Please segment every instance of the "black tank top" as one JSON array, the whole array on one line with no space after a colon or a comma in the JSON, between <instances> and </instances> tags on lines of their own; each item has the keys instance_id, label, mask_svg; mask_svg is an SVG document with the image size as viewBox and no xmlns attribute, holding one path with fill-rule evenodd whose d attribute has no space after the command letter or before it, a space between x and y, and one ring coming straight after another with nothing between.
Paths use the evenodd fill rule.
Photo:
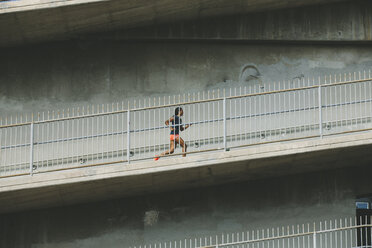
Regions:
<instances>
[{"instance_id":1,"label":"black tank top","mask_svg":"<svg viewBox=\"0 0 372 248\"><path fill-rule=\"evenodd\" d=\"M171 122L173 130L171 130L170 134L172 135L176 134L174 135L179 135L180 127L182 124L182 120L179 116L175 115L174 114L173 119Z\"/></svg>"}]
</instances>

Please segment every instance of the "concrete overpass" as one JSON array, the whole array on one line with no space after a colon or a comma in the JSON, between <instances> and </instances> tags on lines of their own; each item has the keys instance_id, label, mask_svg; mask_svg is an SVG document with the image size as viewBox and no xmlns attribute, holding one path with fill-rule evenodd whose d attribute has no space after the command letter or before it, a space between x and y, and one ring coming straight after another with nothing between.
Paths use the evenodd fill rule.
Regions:
<instances>
[{"instance_id":1,"label":"concrete overpass","mask_svg":"<svg viewBox=\"0 0 372 248\"><path fill-rule=\"evenodd\" d=\"M164 158L156 162L151 161L127 163L109 164L103 166L87 167L59 171L39 173L32 176L27 175L5 178L1 178L0 191L0 212L5 213L23 211L33 209L46 208L98 201L138 195L166 192L170 189L178 190L203 187L250 180L258 180L295 174L306 173L366 165L370 165L372 161L370 154L372 146L372 131L359 133L319 138L254 146L245 148L233 149L227 152L215 152L192 155L186 158ZM358 164L354 163L358 159Z\"/></svg>"},{"instance_id":2,"label":"concrete overpass","mask_svg":"<svg viewBox=\"0 0 372 248\"><path fill-rule=\"evenodd\" d=\"M234 145L243 142L256 144L224 151L193 153L186 158L176 157L160 159L156 164L149 160L111 163L89 166L79 163L75 153L91 147L43 132L35 132L37 153L35 158L38 174L0 178L0 247L62 247L66 248L119 247L209 235L227 232L265 228L355 216L355 201L371 195L371 96L371 87L362 84L357 88L338 87L345 101L341 103L330 90L324 91L323 120L324 137L285 140L288 134L294 137L304 134L319 135L317 88L311 88L310 93L289 98L284 92L279 98L292 101L306 100L309 125L302 126L301 119L284 113L305 110L301 105L287 110L284 104L274 104L259 115L244 113L245 118L255 117L260 120L253 131L246 131L253 139L236 139L237 135L230 131L227 141ZM371 37L372 3L362 0L358 1L210 1L146 1L48 2L1 1L0 30L0 100L1 126L6 125L31 113L42 121L48 115L58 118L73 113L92 113L92 105L97 113L111 108L112 102L131 101L151 97L156 99L185 93L210 92L223 88L250 87L258 90L277 89L284 84L293 85L326 74L327 84L341 77L357 79L372 67ZM74 159L50 160L45 151L66 152L67 146ZM27 149L29 122L15 140L23 133L22 147ZM1 133L1 146L15 150L10 141ZM105 153L91 153L96 160L112 159ZM29 158L29 153L16 153L16 159ZM265 111L273 117L283 117L270 120L265 117ZM285 122L288 129L276 131ZM44 128L59 126L39 123ZM51 147L56 141L63 145ZM275 106L283 107L279 114ZM295 127L290 120L299 121ZM258 97L256 102L265 101Z\"/></svg>"},{"instance_id":3,"label":"concrete overpass","mask_svg":"<svg viewBox=\"0 0 372 248\"><path fill-rule=\"evenodd\" d=\"M205 0L197 0L169 1L165 0L149 1L128 1L112 0L108 1L94 0L44 1L27 0L21 1L0 1L0 31L2 35L0 46L12 46L29 44L54 40L67 40L89 33L106 32L112 30L121 30L138 27L189 20L198 20L209 17L244 14L280 9L284 9L335 2L339 2L341 0L303 0L299 1L275 0L248 0L244 1L236 0L211 1Z\"/></svg>"}]
</instances>

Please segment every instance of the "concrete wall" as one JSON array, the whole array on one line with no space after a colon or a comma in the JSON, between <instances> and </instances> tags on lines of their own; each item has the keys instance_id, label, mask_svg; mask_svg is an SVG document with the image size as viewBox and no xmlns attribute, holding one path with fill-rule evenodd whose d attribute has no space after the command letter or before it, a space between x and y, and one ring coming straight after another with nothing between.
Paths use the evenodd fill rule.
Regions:
<instances>
[{"instance_id":1,"label":"concrete wall","mask_svg":"<svg viewBox=\"0 0 372 248\"><path fill-rule=\"evenodd\" d=\"M3 215L0 215L0 247L12 248L39 247L89 248L100 247L124 247L158 241L165 241L219 234L223 232L242 231L259 228L280 226L290 224L300 224L315 221L354 216L355 212L355 199L360 195L371 193L372 182L368 179L372 172L371 166L359 167L357 161L353 167L329 171L294 175L269 179L181 191L156 194L94 203Z\"/></svg>"},{"instance_id":2,"label":"concrete wall","mask_svg":"<svg viewBox=\"0 0 372 248\"><path fill-rule=\"evenodd\" d=\"M115 39L119 40L136 39L146 39L150 40L157 39L166 39L180 40L184 39L195 40L228 40L251 41L316 41L329 42L342 41L367 42L372 40L372 5L371 1L359 0L355 0L336 4L332 3L325 5L318 5L244 14L240 15L216 17L181 21L173 23L158 24L158 23L141 28L135 28L127 30L117 30L113 32L107 32L99 35L95 34L87 35L87 37L99 39ZM85 38L82 34L81 38Z\"/></svg>"},{"instance_id":3,"label":"concrete wall","mask_svg":"<svg viewBox=\"0 0 372 248\"><path fill-rule=\"evenodd\" d=\"M0 46L6 46L23 45L46 41L68 39L87 33L151 25L155 23L169 23L179 20L188 20L214 16L229 15L300 6L337 2L346 0L262 0L258 1L254 0L221 0L217 1L203 0L160 0L148 1L138 0L130 1L112 0L108 1L96 0L69 0L65 1L55 0L25 0L19 1L0 2L0 31L2 35L0 39Z\"/></svg>"},{"instance_id":4,"label":"concrete wall","mask_svg":"<svg viewBox=\"0 0 372 248\"><path fill-rule=\"evenodd\" d=\"M270 44L170 42L166 43L126 42L96 42L83 41L46 44L36 46L0 50L0 116L18 113L52 110L91 104L108 103L143 97L168 95L214 89L224 87L245 86L268 82L327 75L364 70L369 70L372 66L372 51L370 45L340 45ZM242 71L248 65L253 65L253 70ZM259 75L259 81L249 75ZM244 80L240 80L243 73Z\"/></svg>"}]
</instances>

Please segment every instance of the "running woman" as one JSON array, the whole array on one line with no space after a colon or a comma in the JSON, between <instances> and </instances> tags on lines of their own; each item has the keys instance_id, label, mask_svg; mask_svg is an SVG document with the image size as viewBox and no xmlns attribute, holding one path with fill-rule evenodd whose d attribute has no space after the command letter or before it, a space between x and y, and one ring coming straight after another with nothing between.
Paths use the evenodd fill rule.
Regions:
<instances>
[{"instance_id":1,"label":"running woman","mask_svg":"<svg viewBox=\"0 0 372 248\"><path fill-rule=\"evenodd\" d=\"M158 160L160 156L164 156L169 154L173 154L177 143L181 145L183 154L181 155L184 157L186 156L187 146L183 139L179 136L180 131L183 131L190 127L193 124L188 124L184 127L182 124L182 121L181 116L183 116L183 110L180 106L175 109L175 115L174 115L167 120L165 121L165 125L169 126L171 131L170 134L170 149L162 153L154 158L154 160Z\"/></svg>"}]
</instances>

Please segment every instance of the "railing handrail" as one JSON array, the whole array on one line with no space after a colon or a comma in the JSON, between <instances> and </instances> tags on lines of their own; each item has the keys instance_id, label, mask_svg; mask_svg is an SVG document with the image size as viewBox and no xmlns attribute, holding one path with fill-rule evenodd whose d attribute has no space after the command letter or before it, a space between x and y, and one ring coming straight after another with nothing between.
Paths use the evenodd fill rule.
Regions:
<instances>
[{"instance_id":1,"label":"railing handrail","mask_svg":"<svg viewBox=\"0 0 372 248\"><path fill-rule=\"evenodd\" d=\"M93 135L78 136L74 137L51 140L47 142L39 142L36 144L44 144L65 141L79 140L82 139L109 136L120 134L126 134L128 133L127 129L119 132L102 133L98 133ZM227 117L226 120L232 120L241 118L245 118L265 116L279 114L291 112L296 112L306 110L314 110L318 108L318 106L311 107L298 108L280 111L276 111L256 114L245 115L234 117ZM322 107L331 107L348 105L357 103L361 103L372 102L372 98L359 101L345 102L344 103L334 104L322 105ZM131 129L131 133L137 132L150 131L164 129L170 128L165 125L161 126L138 129ZM218 121L223 121L223 118L218 118L214 119L201 121L190 121L178 125L196 124L200 124ZM23 143L23 144L4 146L0 145L0 149L16 148L17 147L30 146L30 143ZM28 124L35 123L35 122L31 122ZM46 123L45 121L41 123ZM15 126L10 126L13 127Z\"/></svg>"},{"instance_id":2,"label":"railing handrail","mask_svg":"<svg viewBox=\"0 0 372 248\"><path fill-rule=\"evenodd\" d=\"M350 84L371 81L372 78L365 78L367 79L352 80L341 82L330 83L322 84L320 83L316 85L307 86L287 89L278 90L270 91L255 93L244 94L235 96L210 98L210 99L191 101L185 101L177 103L159 105L157 106L133 108L123 109L124 110L111 111L103 113L89 114L76 116L66 117L59 118L46 120L36 121L30 121L22 123L11 124L7 125L0 125L0 128L5 128L30 125L33 123L36 124L48 123L62 121L80 119L111 115L125 113L129 111L134 112L148 110L165 108L169 107L189 105L192 104L211 102L219 101L223 101L223 99L235 99L239 98L259 96L266 95L289 92L298 91L317 88L321 87L325 87ZM227 89L222 89L225 96L225 90ZM217 89L219 96L220 89Z\"/></svg>"},{"instance_id":3,"label":"railing handrail","mask_svg":"<svg viewBox=\"0 0 372 248\"><path fill-rule=\"evenodd\" d=\"M281 239L296 237L307 236L317 234L327 233L340 231L353 229L357 228L372 227L372 224L365 224L361 225L355 225L347 227L327 229L326 230L312 231L297 233L284 235L274 236L269 237L265 238L256 239L241 241L225 243L222 243L218 244L218 248L219 247L234 245L238 245L242 244L255 243L259 242L266 241ZM217 246L215 245L211 245L213 246L203 246L198 248L212 248Z\"/></svg>"},{"instance_id":4,"label":"railing handrail","mask_svg":"<svg viewBox=\"0 0 372 248\"><path fill-rule=\"evenodd\" d=\"M368 229L372 228L372 216L361 216L357 217L353 216L331 221L324 221L301 224L290 225L242 231L242 232L221 233L217 235L207 237L197 237L193 238L189 237L183 240L163 241L151 244L145 244L137 246L131 246L132 248L151 247L156 246L156 244L160 244L160 248L162 243L171 245L172 243L176 244L180 244L184 242L185 246L179 246L182 247L208 248L231 247L238 247L240 245L264 242L273 242L277 240L296 239L308 237L307 242L315 244L318 241L322 241L322 238L316 238L320 235L325 235L337 232L351 231L355 229L357 230ZM193 242L195 241L194 245L186 245L186 239ZM328 229L326 223L330 224ZM196 240L200 242L198 246ZM308 247L317 247L309 245ZM357 224L359 220L361 224ZM243 234L240 237L239 234Z\"/></svg>"},{"instance_id":5,"label":"railing handrail","mask_svg":"<svg viewBox=\"0 0 372 248\"><path fill-rule=\"evenodd\" d=\"M10 124L6 121L4 126L0 126L1 136L2 167L0 172L7 173L14 170L24 170L25 164L29 164L30 175L38 168L47 171L53 170L52 166L69 164L66 168L77 167L78 158L84 156L93 165L109 161L122 160L125 153L127 164L131 161L155 158L158 154L167 155L167 135L162 130L169 128L166 121L164 125L161 119L165 119L172 114L172 106L181 106L190 112L185 122L171 125L184 125L199 124L186 136L189 148L196 149L191 153L214 149L222 149L226 151L235 148L281 141L291 141L300 139L371 130L372 118L369 110L372 106L372 75L361 77L359 73L359 80L349 80L353 77L348 77L349 81L337 82L330 80L308 82L300 82L303 87L291 87L289 83L272 85L272 89L280 88L277 90L270 90L271 83L265 92L259 92L261 88L251 88L243 87L232 89L228 92L219 90L205 93L179 95L177 103L175 95L172 104L160 104L172 101L165 98L153 101L135 101L131 110L129 102L126 110L124 104L112 104L112 107L98 106L59 111L56 115L43 112L25 119L26 123ZM30 149L29 159L18 154ZM9 122L21 120L16 117ZM353 125L345 129L345 125ZM206 143L199 143L206 139ZM333 125L336 129L331 131ZM74 116L80 113L84 115ZM186 149L182 154L186 155ZM355 73L353 79L357 78ZM243 132L238 131L243 128Z\"/></svg>"}]
</instances>

